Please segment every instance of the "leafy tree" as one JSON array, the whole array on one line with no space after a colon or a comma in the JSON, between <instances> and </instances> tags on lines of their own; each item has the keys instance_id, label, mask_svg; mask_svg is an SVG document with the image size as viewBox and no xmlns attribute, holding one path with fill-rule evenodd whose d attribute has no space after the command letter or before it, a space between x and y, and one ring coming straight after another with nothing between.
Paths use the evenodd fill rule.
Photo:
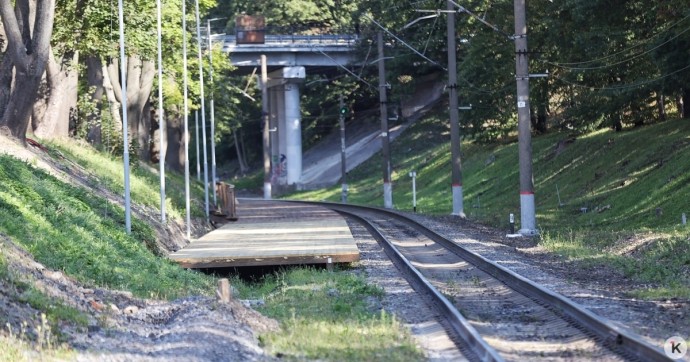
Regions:
<instances>
[{"instance_id":1,"label":"leafy tree","mask_svg":"<svg viewBox=\"0 0 690 362\"><path fill-rule=\"evenodd\" d=\"M0 129L24 143L30 120L31 112L49 56L50 40L53 25L55 6L54 0L16 0L13 7L9 0L0 0L0 14L7 38L7 47L0 66L0 78L3 82L0 86Z\"/></svg>"}]
</instances>

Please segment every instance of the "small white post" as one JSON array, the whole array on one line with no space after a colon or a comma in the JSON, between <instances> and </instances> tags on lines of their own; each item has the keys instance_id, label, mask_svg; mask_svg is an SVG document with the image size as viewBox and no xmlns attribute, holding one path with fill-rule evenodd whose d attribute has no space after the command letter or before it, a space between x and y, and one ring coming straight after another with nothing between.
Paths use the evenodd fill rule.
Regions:
<instances>
[{"instance_id":1,"label":"small white post","mask_svg":"<svg viewBox=\"0 0 690 362\"><path fill-rule=\"evenodd\" d=\"M684 214L683 212L681 217L682 225L686 225L687 224L687 220L685 212Z\"/></svg>"},{"instance_id":2,"label":"small white post","mask_svg":"<svg viewBox=\"0 0 690 362\"><path fill-rule=\"evenodd\" d=\"M416 171L411 171L409 174L410 177L412 177L412 184L413 202L413 212L417 213L416 212Z\"/></svg>"}]
</instances>

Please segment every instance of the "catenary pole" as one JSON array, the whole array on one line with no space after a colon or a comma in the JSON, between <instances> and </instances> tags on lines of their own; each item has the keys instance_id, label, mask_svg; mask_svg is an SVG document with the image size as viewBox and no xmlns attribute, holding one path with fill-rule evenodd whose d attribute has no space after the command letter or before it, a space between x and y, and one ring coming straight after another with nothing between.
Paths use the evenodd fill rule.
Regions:
<instances>
[{"instance_id":1,"label":"catenary pole","mask_svg":"<svg viewBox=\"0 0 690 362\"><path fill-rule=\"evenodd\" d=\"M158 73L158 101L159 139L159 164L160 186L160 198L161 222L166 222L166 211L165 200L166 196L165 187L165 172L166 142L166 135L167 129L164 115L163 104L163 84L162 77L163 73L162 50L162 36L161 13L161 0L157 0L157 39Z\"/></svg>"},{"instance_id":2,"label":"catenary pole","mask_svg":"<svg viewBox=\"0 0 690 362\"><path fill-rule=\"evenodd\" d=\"M271 199L271 177L270 148L270 120L268 100L268 86L267 63L266 55L261 55L260 61L261 63L261 80L262 100L263 136L262 134L263 143L264 179L264 185L263 189L264 193L264 199Z\"/></svg>"},{"instance_id":3,"label":"catenary pole","mask_svg":"<svg viewBox=\"0 0 690 362\"><path fill-rule=\"evenodd\" d=\"M521 218L521 228L518 233L525 235L537 235L536 225L532 160L532 156L529 93L529 81L526 14L526 0L514 0L515 36L516 68L518 124L519 167Z\"/></svg>"},{"instance_id":4,"label":"catenary pole","mask_svg":"<svg viewBox=\"0 0 690 362\"><path fill-rule=\"evenodd\" d=\"M201 182L201 157L200 148L199 143L200 145L199 130L199 123L198 110L195 110L195 133L196 143L195 141L196 149L196 170L197 180Z\"/></svg>"},{"instance_id":5,"label":"catenary pole","mask_svg":"<svg viewBox=\"0 0 690 362\"><path fill-rule=\"evenodd\" d=\"M182 23L183 45L183 108L184 130L185 164L185 188L186 222L186 235L188 240L191 240L190 199L190 181L189 158L189 142L188 101L187 61L187 43L186 20L186 0L182 0Z\"/></svg>"},{"instance_id":6,"label":"catenary pole","mask_svg":"<svg viewBox=\"0 0 690 362\"><path fill-rule=\"evenodd\" d=\"M341 179L342 177L341 186L341 203L347 203L347 195L348 191L347 178L346 155L345 123L345 116L346 110L344 104L344 99L341 93L339 101L339 124L340 128L341 148Z\"/></svg>"},{"instance_id":7,"label":"catenary pole","mask_svg":"<svg viewBox=\"0 0 690 362\"><path fill-rule=\"evenodd\" d=\"M214 100L213 66L212 46L211 35L211 25L210 27L211 20L207 20L207 35L210 70L209 76L210 88L210 100L209 102L210 106L211 146L211 168L212 182L214 186L213 199L213 204L217 206L217 194L215 190L215 183L217 182L216 169L216 158L215 135L215 123Z\"/></svg>"},{"instance_id":8,"label":"catenary pole","mask_svg":"<svg viewBox=\"0 0 690 362\"><path fill-rule=\"evenodd\" d=\"M209 218L209 212L208 167L206 127L205 108L204 82L203 69L203 60L201 46L201 39L199 7L199 1L195 0L196 33L197 35L197 47L198 53L199 71L201 114L202 140L204 168L204 184L205 206L205 214L207 221Z\"/></svg>"},{"instance_id":9,"label":"catenary pole","mask_svg":"<svg viewBox=\"0 0 690 362\"><path fill-rule=\"evenodd\" d=\"M461 162L461 146L459 122L458 95L456 51L455 22L455 14L453 2L447 1L448 18L447 19L447 38L449 90L449 104L450 126L451 137L452 189L452 215L465 217L463 205L462 173Z\"/></svg>"},{"instance_id":10,"label":"catenary pole","mask_svg":"<svg viewBox=\"0 0 690 362\"><path fill-rule=\"evenodd\" d=\"M387 96L386 91L387 87L385 75L385 68L383 36L383 31L378 32L377 40L379 63L378 71L379 79L380 106L381 126L382 153L383 159L383 180L384 202L384 208L393 208L392 196L391 173L390 155L387 106Z\"/></svg>"},{"instance_id":11,"label":"catenary pole","mask_svg":"<svg viewBox=\"0 0 690 362\"><path fill-rule=\"evenodd\" d=\"M121 83L123 128L123 152L124 174L124 191L125 213L125 225L127 234L131 234L131 208L130 185L129 149L128 136L127 93L126 80L127 76L126 71L125 42L124 25L123 4L123 0L118 0L119 32L120 58L120 69Z\"/></svg>"}]
</instances>

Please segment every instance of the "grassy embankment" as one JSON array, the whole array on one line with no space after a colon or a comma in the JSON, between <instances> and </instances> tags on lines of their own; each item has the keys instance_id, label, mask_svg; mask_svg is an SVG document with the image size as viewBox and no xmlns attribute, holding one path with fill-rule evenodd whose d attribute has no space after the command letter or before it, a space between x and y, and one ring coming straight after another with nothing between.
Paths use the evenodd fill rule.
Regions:
<instances>
[{"instance_id":1,"label":"grassy embankment","mask_svg":"<svg viewBox=\"0 0 690 362\"><path fill-rule=\"evenodd\" d=\"M382 289L365 284L364 279L345 270L331 272L321 269L299 268L263 278L261 283L253 285L236 280L232 282L238 289L243 298L263 298L267 304L258 308L260 312L281 322L282 331L261 336L261 342L271 354L299 360L310 359L329 361L418 361L424 357L414 344L408 332L394 316L372 310L368 303L382 296Z\"/></svg>"},{"instance_id":2,"label":"grassy embankment","mask_svg":"<svg viewBox=\"0 0 690 362\"><path fill-rule=\"evenodd\" d=\"M663 297L690 297L690 243L687 226L681 226L681 214L686 213L690 217L690 121L672 120L664 123L618 132L603 130L577 136L573 142L564 142L575 135L556 133L533 138L534 179L536 195L537 221L541 236L538 243L577 266L588 267L607 265L650 287L631 291L631 295L650 298ZM414 169L417 173L418 212L440 215L449 214L451 209L449 133L440 116L433 116L415 124L392 143L393 185L395 208L412 211L411 179L407 174ZM465 211L470 219L507 230L509 213L520 216L518 158L517 144L515 140L508 143L481 145L465 142L462 150L463 184ZM380 153L348 174L349 202L383 206ZM340 201L340 185L326 189L289 195L291 198Z\"/></svg>"},{"instance_id":3,"label":"grassy embankment","mask_svg":"<svg viewBox=\"0 0 690 362\"><path fill-rule=\"evenodd\" d=\"M0 159L0 215L0 232L30 252L35 259L53 269L60 270L88 285L130 291L138 297L171 298L194 294L210 294L215 282L212 277L186 270L156 255L146 245L152 245L155 235L152 227L133 216L131 236L124 232L124 209L100 197L90 189L70 185L28 163L3 155ZM345 272L327 273L310 269L298 269L269 277L257 284L245 284L235 281L245 297L266 296L265 312L282 322L283 331L262 337L267 349L274 353L330 360L342 360L344 356L352 360L375 360L390 355L398 359L416 360L419 355L404 330L395 319L366 310L362 302L369 296L379 297L381 292L366 285L362 279ZM65 322L84 327L87 320L85 314L49 298L34 286L29 279L8 270L0 243L0 281L13 285L11 296L20 303L27 303L47 316L46 321L29 320L26 328L33 328L32 338L39 336L38 329L44 322L59 335L59 324ZM121 160L98 153L88 147L70 143L49 145L54 159L65 169L83 168L89 174L87 184L95 189L104 187L117 194L123 193L122 167ZM13 360L22 356L31 359L26 349L37 348L42 357L52 358L68 352L37 340L25 345L30 335L13 333L7 329L0 333L0 344L14 347L0 350L0 360ZM131 181L132 199L136 205L159 209L159 177L145 167L133 168ZM183 181L178 175L168 174L167 210L170 217L181 218L184 212ZM201 185L194 183L194 193L200 200ZM195 215L201 215L201 203L197 202ZM324 293L332 289L337 293L326 298ZM0 326L8 322L0 315ZM58 157L57 149L65 158ZM313 292L304 293L306 287Z\"/></svg>"}]
</instances>

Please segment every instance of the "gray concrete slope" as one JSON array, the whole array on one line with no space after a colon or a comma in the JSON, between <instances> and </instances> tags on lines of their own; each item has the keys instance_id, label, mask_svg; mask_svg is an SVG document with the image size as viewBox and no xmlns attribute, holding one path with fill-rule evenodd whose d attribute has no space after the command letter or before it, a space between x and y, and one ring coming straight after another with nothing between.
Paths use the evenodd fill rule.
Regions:
<instances>
[{"instance_id":1,"label":"gray concrete slope","mask_svg":"<svg viewBox=\"0 0 690 362\"><path fill-rule=\"evenodd\" d=\"M307 190L332 186L338 183L341 177L341 154L340 135L338 130L326 137L320 142L305 152L303 156L303 169L301 181L298 185L298 189ZM381 150L380 130L380 124L376 122L365 122L361 120L356 120L346 125L346 163L348 172L367 160ZM424 115L433 105L439 101L444 93L445 87L443 82L434 77L419 83L413 95L402 103L402 115L406 122L391 127L389 131L389 137L391 141L398 137L406 128Z\"/></svg>"}]
</instances>

